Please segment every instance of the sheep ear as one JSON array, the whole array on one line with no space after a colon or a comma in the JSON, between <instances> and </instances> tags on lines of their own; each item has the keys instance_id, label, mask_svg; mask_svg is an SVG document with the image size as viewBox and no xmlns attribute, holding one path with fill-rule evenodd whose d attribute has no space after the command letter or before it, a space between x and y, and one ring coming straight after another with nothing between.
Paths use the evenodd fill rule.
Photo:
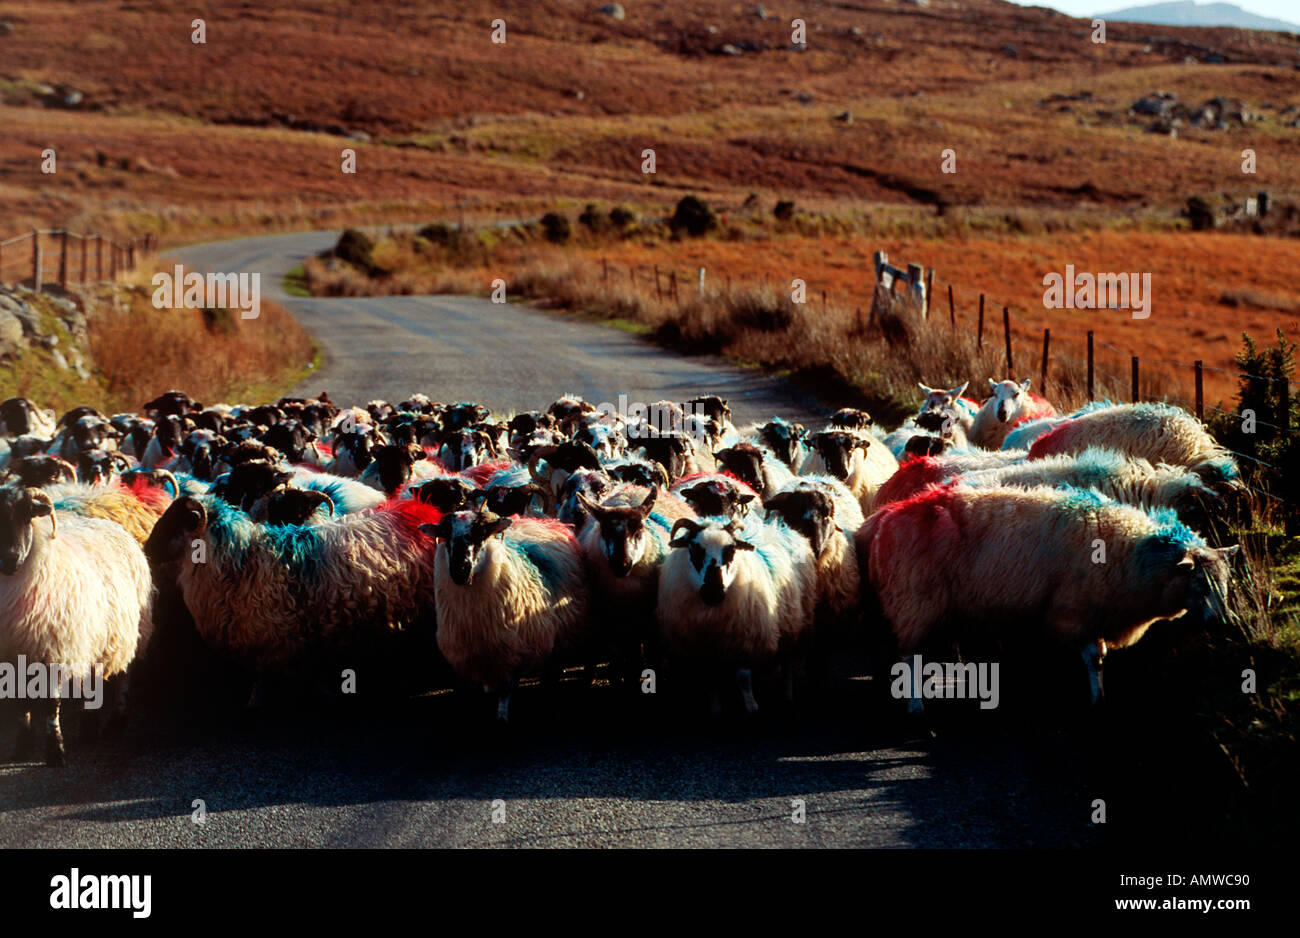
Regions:
<instances>
[{"instance_id":1,"label":"sheep ear","mask_svg":"<svg viewBox=\"0 0 1300 938\"><path fill-rule=\"evenodd\" d=\"M923 383L918 382L918 387L927 395L933 393L934 389L931 388Z\"/></svg>"},{"instance_id":2,"label":"sheep ear","mask_svg":"<svg viewBox=\"0 0 1300 938\"><path fill-rule=\"evenodd\" d=\"M646 497L641 504L638 509L643 519L649 516L652 510L659 493L658 486L652 484Z\"/></svg>"},{"instance_id":3,"label":"sheep ear","mask_svg":"<svg viewBox=\"0 0 1300 938\"><path fill-rule=\"evenodd\" d=\"M733 538L733 542L736 548L742 550L754 551L756 548L753 544L744 540L737 538Z\"/></svg>"},{"instance_id":4,"label":"sheep ear","mask_svg":"<svg viewBox=\"0 0 1300 938\"><path fill-rule=\"evenodd\" d=\"M51 515L54 509L49 495L39 488L29 487L26 492L28 503L28 513L31 518L36 518Z\"/></svg>"},{"instance_id":5,"label":"sheep ear","mask_svg":"<svg viewBox=\"0 0 1300 938\"><path fill-rule=\"evenodd\" d=\"M418 530L429 538L436 539L446 539L450 534L450 518L442 518L436 524L430 523L423 523L418 526Z\"/></svg>"},{"instance_id":6,"label":"sheep ear","mask_svg":"<svg viewBox=\"0 0 1300 938\"><path fill-rule=\"evenodd\" d=\"M742 505L747 504L756 498L755 494L751 492L739 492L736 498L737 503Z\"/></svg>"},{"instance_id":7,"label":"sheep ear","mask_svg":"<svg viewBox=\"0 0 1300 938\"><path fill-rule=\"evenodd\" d=\"M969 384L968 380L958 387L954 388L950 391L954 398L959 398L964 394Z\"/></svg>"},{"instance_id":8,"label":"sheep ear","mask_svg":"<svg viewBox=\"0 0 1300 938\"><path fill-rule=\"evenodd\" d=\"M1032 379L1028 378L1021 382L1021 387L1024 391L1028 391L1030 388L1032 383Z\"/></svg>"},{"instance_id":9,"label":"sheep ear","mask_svg":"<svg viewBox=\"0 0 1300 938\"><path fill-rule=\"evenodd\" d=\"M1239 544L1228 547L1218 549L1216 552L1225 562L1230 564L1235 556L1242 550Z\"/></svg>"},{"instance_id":10,"label":"sheep ear","mask_svg":"<svg viewBox=\"0 0 1300 938\"><path fill-rule=\"evenodd\" d=\"M484 540L496 535L504 533L513 523L513 519L509 517L499 517L487 527L484 536Z\"/></svg>"},{"instance_id":11,"label":"sheep ear","mask_svg":"<svg viewBox=\"0 0 1300 938\"><path fill-rule=\"evenodd\" d=\"M1176 569L1183 570L1189 570L1195 568L1195 559L1189 554L1185 554L1174 565Z\"/></svg>"}]
</instances>

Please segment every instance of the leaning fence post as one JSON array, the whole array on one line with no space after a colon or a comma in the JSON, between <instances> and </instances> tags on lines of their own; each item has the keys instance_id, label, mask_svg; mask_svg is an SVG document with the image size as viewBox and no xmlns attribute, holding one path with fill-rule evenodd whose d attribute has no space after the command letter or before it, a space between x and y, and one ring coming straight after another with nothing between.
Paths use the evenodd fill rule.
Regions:
<instances>
[{"instance_id":1,"label":"leaning fence post","mask_svg":"<svg viewBox=\"0 0 1300 938\"><path fill-rule=\"evenodd\" d=\"M1087 331L1087 395L1090 402L1095 400L1094 379L1094 334L1092 330Z\"/></svg>"},{"instance_id":2,"label":"leaning fence post","mask_svg":"<svg viewBox=\"0 0 1300 938\"><path fill-rule=\"evenodd\" d=\"M136 243L133 238L127 245L128 268L131 270L135 270L135 249Z\"/></svg>"},{"instance_id":3,"label":"leaning fence post","mask_svg":"<svg viewBox=\"0 0 1300 938\"><path fill-rule=\"evenodd\" d=\"M39 230L33 229L31 233L32 241L33 289L39 292L41 284L41 271L40 269L42 261L39 243Z\"/></svg>"},{"instance_id":4,"label":"leaning fence post","mask_svg":"<svg viewBox=\"0 0 1300 938\"><path fill-rule=\"evenodd\" d=\"M1046 396L1047 390L1047 380L1050 342L1050 328L1044 328L1042 360L1040 381L1041 391Z\"/></svg>"},{"instance_id":5,"label":"leaning fence post","mask_svg":"<svg viewBox=\"0 0 1300 938\"><path fill-rule=\"evenodd\" d=\"M80 282L84 285L87 281L87 272L88 249L87 238L83 233L80 237L81 249Z\"/></svg>"},{"instance_id":6,"label":"leaning fence post","mask_svg":"<svg viewBox=\"0 0 1300 938\"><path fill-rule=\"evenodd\" d=\"M982 349L982 337L984 325L985 301L985 296L981 292L979 300L978 327L977 336L977 350Z\"/></svg>"},{"instance_id":7,"label":"leaning fence post","mask_svg":"<svg viewBox=\"0 0 1300 938\"><path fill-rule=\"evenodd\" d=\"M948 284L947 288L949 311L950 309L950 325L955 331L955 312L953 292L953 288L951 284Z\"/></svg>"},{"instance_id":8,"label":"leaning fence post","mask_svg":"<svg viewBox=\"0 0 1300 938\"><path fill-rule=\"evenodd\" d=\"M68 240L68 233L66 229L60 229L60 240L59 279L60 288L66 290L67 284Z\"/></svg>"},{"instance_id":9,"label":"leaning fence post","mask_svg":"<svg viewBox=\"0 0 1300 938\"><path fill-rule=\"evenodd\" d=\"M96 240L96 282L103 282L103 239L102 235L97 233L95 236Z\"/></svg>"},{"instance_id":10,"label":"leaning fence post","mask_svg":"<svg viewBox=\"0 0 1300 938\"><path fill-rule=\"evenodd\" d=\"M1139 356L1132 356L1131 371L1131 399L1133 403L1138 403L1140 399L1139 382Z\"/></svg>"},{"instance_id":11,"label":"leaning fence post","mask_svg":"<svg viewBox=\"0 0 1300 938\"><path fill-rule=\"evenodd\" d=\"M1198 420L1204 421L1203 390L1203 364L1201 360L1196 360L1194 364L1195 378L1195 407Z\"/></svg>"},{"instance_id":12,"label":"leaning fence post","mask_svg":"<svg viewBox=\"0 0 1300 938\"><path fill-rule=\"evenodd\" d=\"M116 282L118 267L118 249L116 243L110 241L109 250L109 279Z\"/></svg>"},{"instance_id":13,"label":"leaning fence post","mask_svg":"<svg viewBox=\"0 0 1300 938\"><path fill-rule=\"evenodd\" d=\"M1009 321L1009 307L1003 306L1003 313L1005 344L1005 348L1007 375L1009 378L1014 376L1011 343L1011 337Z\"/></svg>"},{"instance_id":14,"label":"leaning fence post","mask_svg":"<svg viewBox=\"0 0 1300 938\"><path fill-rule=\"evenodd\" d=\"M930 307L935 269L932 266L928 271L926 281L925 306L925 313L927 320Z\"/></svg>"}]
</instances>

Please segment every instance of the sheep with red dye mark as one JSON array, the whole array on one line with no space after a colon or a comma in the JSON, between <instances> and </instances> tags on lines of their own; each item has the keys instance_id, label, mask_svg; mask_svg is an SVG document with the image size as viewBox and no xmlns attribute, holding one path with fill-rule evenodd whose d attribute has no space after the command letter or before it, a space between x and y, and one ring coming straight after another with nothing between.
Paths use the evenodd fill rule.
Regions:
<instances>
[{"instance_id":1,"label":"sheep with red dye mark","mask_svg":"<svg viewBox=\"0 0 1300 938\"><path fill-rule=\"evenodd\" d=\"M1103 447L1152 462L1187 467L1211 486L1233 487L1239 475L1235 461L1194 416L1172 405L1157 403L1142 403L1115 406L1090 412L1068 420L1038 439L1030 449L1029 460L1035 460L1054 455L1077 454L1090 447Z\"/></svg>"},{"instance_id":2,"label":"sheep with red dye mark","mask_svg":"<svg viewBox=\"0 0 1300 938\"><path fill-rule=\"evenodd\" d=\"M1030 391L1031 379L1020 382L1010 380L995 382L989 378L992 394L984 403L975 417L969 433L969 439L973 445L987 449L998 449L1006 436L1019 422L1057 415L1055 408L1041 396Z\"/></svg>"},{"instance_id":3,"label":"sheep with red dye mark","mask_svg":"<svg viewBox=\"0 0 1300 938\"><path fill-rule=\"evenodd\" d=\"M99 670L97 679L112 679L115 726L120 726L125 704L125 672L151 638L154 590L149 567L139 546L118 524L58 511L49 492L11 485L0 487L0 661L15 666L20 655L30 665L43 665L72 680L83 681ZM46 761L52 765L64 765L65 757L60 721L61 678L53 683L41 705L48 711L45 744ZM35 737L29 710L21 716L17 759L33 752Z\"/></svg>"},{"instance_id":4,"label":"sheep with red dye mark","mask_svg":"<svg viewBox=\"0 0 1300 938\"><path fill-rule=\"evenodd\" d=\"M701 670L713 678L730 674L740 689L746 711L758 710L752 687L752 669L765 664L779 664L794 651L812 625L817 593L814 559L808 541L779 521L768 522L751 517L745 524L720 518L679 519L672 528L669 554L661 570L656 608L660 643L669 662ZM715 714L722 704L715 692L713 700Z\"/></svg>"},{"instance_id":5,"label":"sheep with red dye mark","mask_svg":"<svg viewBox=\"0 0 1300 938\"><path fill-rule=\"evenodd\" d=\"M146 542L155 525L174 499L163 486L169 484L174 492L179 491L179 483L174 475L164 470L154 470L155 476L141 475L129 481L116 479L104 484L68 483L52 485L46 489L57 511L81 517L110 521L118 525L141 547Z\"/></svg>"},{"instance_id":6,"label":"sheep with red dye mark","mask_svg":"<svg viewBox=\"0 0 1300 938\"><path fill-rule=\"evenodd\" d=\"M420 530L436 545L435 570L438 648L460 678L498 696L497 719L508 722L510 696L520 678L537 673L570 652L582 650L588 622L588 589L581 550L569 528L549 519L498 516L485 510L452 513L436 523L421 525Z\"/></svg>"},{"instance_id":7,"label":"sheep with red dye mark","mask_svg":"<svg viewBox=\"0 0 1300 938\"><path fill-rule=\"evenodd\" d=\"M215 495L177 498L159 520L145 546L145 553L160 572L173 577L200 637L209 648L226 654L262 673L283 668L316 648L345 647L364 639L427 623L434 601L434 544L418 531L420 525L439 521L439 512L416 501L389 501L378 509L338 516L310 525L262 525Z\"/></svg>"},{"instance_id":8,"label":"sheep with red dye mark","mask_svg":"<svg viewBox=\"0 0 1300 938\"><path fill-rule=\"evenodd\" d=\"M967 473L1004 467L1023 462L1028 454L1024 451L988 451L968 449L935 456L923 456L905 461L894 475L877 491L871 510L877 510L886 505L909 498L930 486L940 484Z\"/></svg>"},{"instance_id":9,"label":"sheep with red dye mark","mask_svg":"<svg viewBox=\"0 0 1300 938\"><path fill-rule=\"evenodd\" d=\"M1123 648L1136 642L1154 622L1186 616L1202 622L1223 618L1230 559L1237 548L1214 550L1166 509L1147 512L1080 489L972 488L958 484L931 490L881 509L866 520L856 539L865 599L872 595L891 628L904 661L932 644L946 645L963 637L1015 641L1015 630L1027 624L1078 650L1088 666L1094 702L1101 693L1099 663L1108 648ZM921 709L915 682L910 691L909 710ZM967 570L962 577L936 575L936 571Z\"/></svg>"}]
</instances>

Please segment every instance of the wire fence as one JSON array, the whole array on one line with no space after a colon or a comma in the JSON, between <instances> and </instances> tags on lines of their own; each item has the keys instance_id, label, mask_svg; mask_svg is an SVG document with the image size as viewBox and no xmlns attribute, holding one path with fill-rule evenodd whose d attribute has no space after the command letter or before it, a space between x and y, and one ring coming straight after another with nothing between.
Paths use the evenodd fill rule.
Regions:
<instances>
[{"instance_id":1,"label":"wire fence","mask_svg":"<svg viewBox=\"0 0 1300 938\"><path fill-rule=\"evenodd\" d=\"M0 282L23 285L38 291L53 284L64 290L71 285L89 285L112 282L135 269L142 258L155 254L157 243L153 234L121 243L98 233L79 233L61 229L34 229L22 234L0 241Z\"/></svg>"}]
</instances>

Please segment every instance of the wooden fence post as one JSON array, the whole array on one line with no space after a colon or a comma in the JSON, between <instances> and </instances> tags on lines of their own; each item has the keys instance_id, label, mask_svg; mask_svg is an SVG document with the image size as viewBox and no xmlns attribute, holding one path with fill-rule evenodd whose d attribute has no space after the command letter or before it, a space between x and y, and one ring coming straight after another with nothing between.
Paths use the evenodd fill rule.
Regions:
<instances>
[{"instance_id":1,"label":"wooden fence post","mask_svg":"<svg viewBox=\"0 0 1300 938\"><path fill-rule=\"evenodd\" d=\"M950 325L955 331L955 310L953 292L953 288L950 283L947 288L949 311L950 309Z\"/></svg>"},{"instance_id":2,"label":"wooden fence post","mask_svg":"<svg viewBox=\"0 0 1300 938\"><path fill-rule=\"evenodd\" d=\"M927 319L929 315L935 270L932 266L928 271L926 282L925 307L925 314Z\"/></svg>"},{"instance_id":3,"label":"wooden fence post","mask_svg":"<svg viewBox=\"0 0 1300 938\"><path fill-rule=\"evenodd\" d=\"M109 279L115 282L117 278L118 258L118 249L115 242L110 241L109 246Z\"/></svg>"},{"instance_id":4,"label":"wooden fence post","mask_svg":"<svg viewBox=\"0 0 1300 938\"><path fill-rule=\"evenodd\" d=\"M825 290L821 290L821 305L823 316L826 314L827 306L827 294Z\"/></svg>"},{"instance_id":5,"label":"wooden fence post","mask_svg":"<svg viewBox=\"0 0 1300 938\"><path fill-rule=\"evenodd\" d=\"M678 302L678 282L675 267L671 273L671 294L674 302Z\"/></svg>"},{"instance_id":6,"label":"wooden fence post","mask_svg":"<svg viewBox=\"0 0 1300 938\"><path fill-rule=\"evenodd\" d=\"M1046 397L1047 391L1047 381L1050 341L1050 328L1044 328L1042 360L1041 366L1040 385L1041 393Z\"/></svg>"},{"instance_id":7,"label":"wooden fence post","mask_svg":"<svg viewBox=\"0 0 1300 938\"><path fill-rule=\"evenodd\" d=\"M1131 397L1132 403L1138 403L1140 399L1139 378L1139 356L1132 356L1131 363Z\"/></svg>"},{"instance_id":8,"label":"wooden fence post","mask_svg":"<svg viewBox=\"0 0 1300 938\"><path fill-rule=\"evenodd\" d=\"M909 290L921 313L923 320L927 318L928 304L928 299L925 293L925 284L924 269L922 265L909 263L907 270L909 286Z\"/></svg>"},{"instance_id":9,"label":"wooden fence post","mask_svg":"<svg viewBox=\"0 0 1300 938\"><path fill-rule=\"evenodd\" d=\"M1010 327L1009 322L1009 308L1004 305L1003 312L1006 364L1008 378L1014 377L1014 370L1012 356Z\"/></svg>"},{"instance_id":10,"label":"wooden fence post","mask_svg":"<svg viewBox=\"0 0 1300 938\"><path fill-rule=\"evenodd\" d=\"M96 282L103 282L103 236L100 234L96 234Z\"/></svg>"},{"instance_id":11,"label":"wooden fence post","mask_svg":"<svg viewBox=\"0 0 1300 938\"><path fill-rule=\"evenodd\" d=\"M1198 420L1204 421L1203 390L1203 364L1201 360L1197 360L1194 364L1195 376L1195 407Z\"/></svg>"},{"instance_id":12,"label":"wooden fence post","mask_svg":"<svg viewBox=\"0 0 1300 938\"><path fill-rule=\"evenodd\" d=\"M982 337L984 325L985 301L985 296L981 292L979 300L978 327L977 338L977 350L982 349Z\"/></svg>"},{"instance_id":13,"label":"wooden fence post","mask_svg":"<svg viewBox=\"0 0 1300 938\"><path fill-rule=\"evenodd\" d=\"M87 275L88 247L87 238L84 234L80 236L81 248L80 281L84 285L87 281Z\"/></svg>"},{"instance_id":14,"label":"wooden fence post","mask_svg":"<svg viewBox=\"0 0 1300 938\"><path fill-rule=\"evenodd\" d=\"M32 239L33 289L38 292L41 288L41 267L42 261L39 240L39 231L34 228L31 234Z\"/></svg>"},{"instance_id":15,"label":"wooden fence post","mask_svg":"<svg viewBox=\"0 0 1300 938\"><path fill-rule=\"evenodd\" d=\"M698 268L698 290L700 295L703 296L705 287L705 268L702 266Z\"/></svg>"},{"instance_id":16,"label":"wooden fence post","mask_svg":"<svg viewBox=\"0 0 1300 938\"><path fill-rule=\"evenodd\" d=\"M61 289L66 290L67 284L68 248L68 233L66 229L60 229L60 236L59 283Z\"/></svg>"},{"instance_id":17,"label":"wooden fence post","mask_svg":"<svg viewBox=\"0 0 1300 938\"><path fill-rule=\"evenodd\" d=\"M133 271L136 265L135 252L136 242L133 238L127 245L128 269Z\"/></svg>"},{"instance_id":18,"label":"wooden fence post","mask_svg":"<svg viewBox=\"0 0 1300 938\"><path fill-rule=\"evenodd\" d=\"M1087 394L1089 402L1095 400L1094 375L1094 334L1092 330L1087 331Z\"/></svg>"}]
</instances>

